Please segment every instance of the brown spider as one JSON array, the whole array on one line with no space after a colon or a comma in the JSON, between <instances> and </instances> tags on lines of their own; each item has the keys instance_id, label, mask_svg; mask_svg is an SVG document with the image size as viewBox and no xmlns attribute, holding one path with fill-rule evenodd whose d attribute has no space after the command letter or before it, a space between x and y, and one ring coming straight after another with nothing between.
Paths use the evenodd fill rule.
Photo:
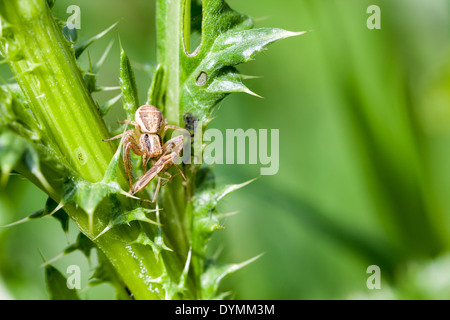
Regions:
<instances>
[{"instance_id":1,"label":"brown spider","mask_svg":"<svg viewBox=\"0 0 450 320\"><path fill-rule=\"evenodd\" d=\"M168 129L179 130L185 132L187 131L180 127L168 124L168 121L163 116L160 110L154 106L148 105L143 105L136 110L135 117L135 121L125 120L118 123L126 123L134 125L136 128L128 130L121 134L102 141L110 141L124 137L123 150L123 159L126 174L130 184L132 194L142 190L155 176L171 166L175 157L173 154L180 155L183 148L184 142L183 136L178 136L170 140L163 145L162 141ZM144 174L137 183L133 186L133 179L131 171L131 150L137 155L143 157L142 161L144 168ZM151 174L146 175L146 167L150 159L155 164L151 169ZM158 176L158 185L152 202L154 202L160 187L160 183L162 178ZM152 169L156 166L161 169ZM159 161L154 161L159 157ZM153 175L154 171L158 173Z\"/></svg>"}]
</instances>

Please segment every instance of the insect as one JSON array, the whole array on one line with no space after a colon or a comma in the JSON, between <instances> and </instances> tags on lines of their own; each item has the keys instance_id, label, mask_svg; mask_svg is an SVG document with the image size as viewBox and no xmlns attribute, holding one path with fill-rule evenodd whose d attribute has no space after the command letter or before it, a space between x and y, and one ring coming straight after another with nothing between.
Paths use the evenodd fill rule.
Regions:
<instances>
[{"instance_id":1,"label":"insect","mask_svg":"<svg viewBox=\"0 0 450 320\"><path fill-rule=\"evenodd\" d=\"M142 157L142 162L144 169L144 174L141 178L146 177L146 168L149 161L152 160L154 167L157 163L161 168L162 159L170 159L166 155L175 152L178 156L181 152L184 141L183 136L179 136L170 140L163 146L162 141L168 129L180 130L186 133L186 130L180 127L168 124L168 120L164 118L160 110L154 106L148 105L143 105L136 110L135 117L135 121L128 120L120 121L118 123L126 123L134 125L134 129L128 130L121 134L102 141L111 141L123 137L123 160L126 174L130 184L131 191L135 190L133 187L133 177L131 171L131 150L137 155ZM138 190L141 191L154 177L149 180L146 178L147 183ZM158 191L162 178L158 177ZM140 179L136 184L142 184ZM159 170L157 174L161 173L164 170ZM168 169L168 164L163 167ZM154 161L159 157L161 157L158 161ZM154 168L152 172L157 171Z\"/></svg>"}]
</instances>

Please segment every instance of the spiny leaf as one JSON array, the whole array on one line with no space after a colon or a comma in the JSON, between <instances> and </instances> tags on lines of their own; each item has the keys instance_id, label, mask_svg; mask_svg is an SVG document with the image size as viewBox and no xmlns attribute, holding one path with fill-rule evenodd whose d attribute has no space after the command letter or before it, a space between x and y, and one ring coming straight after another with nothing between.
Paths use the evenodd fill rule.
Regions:
<instances>
[{"instance_id":1,"label":"spiny leaf","mask_svg":"<svg viewBox=\"0 0 450 320\"><path fill-rule=\"evenodd\" d=\"M43 265L44 266L51 264L63 257L77 250L81 251L88 260L90 258L91 250L96 247L94 243L82 233L80 232L77 237L76 241L65 248L62 253L59 254L51 259L44 262Z\"/></svg>"},{"instance_id":2,"label":"spiny leaf","mask_svg":"<svg viewBox=\"0 0 450 320\"><path fill-rule=\"evenodd\" d=\"M246 93L260 98L262 97L253 92L245 86L242 82L243 77L238 73L233 71L234 68L229 68L231 69L225 71L222 75L218 76L208 87L206 91L211 94L215 94L219 98L222 93L223 97L230 93L239 93L237 92Z\"/></svg>"},{"instance_id":3,"label":"spiny leaf","mask_svg":"<svg viewBox=\"0 0 450 320\"><path fill-rule=\"evenodd\" d=\"M101 57L93 67L93 71L94 73L98 73L110 51L114 43L114 39L112 39L109 43Z\"/></svg>"},{"instance_id":4,"label":"spiny leaf","mask_svg":"<svg viewBox=\"0 0 450 320\"><path fill-rule=\"evenodd\" d=\"M164 111L163 98L165 91L165 85L166 87L165 78L165 74L164 69L162 65L158 65L153 78L152 84L149 91L148 95L148 99L146 104L155 106L162 111Z\"/></svg>"},{"instance_id":5,"label":"spiny leaf","mask_svg":"<svg viewBox=\"0 0 450 320\"><path fill-rule=\"evenodd\" d=\"M0 169L2 173L1 179L0 183L2 187L6 186L10 174L14 168L20 160L25 152L27 145L27 141L24 139L9 131L6 131L0 135Z\"/></svg>"},{"instance_id":6,"label":"spiny leaf","mask_svg":"<svg viewBox=\"0 0 450 320\"><path fill-rule=\"evenodd\" d=\"M20 220L1 227L9 227L17 225L33 220L41 218L47 216L54 216L61 224L65 233L67 233L68 229L68 216L64 217L61 213L65 214L61 209L63 205L57 204L52 198L48 198L45 205L44 209L41 209Z\"/></svg>"},{"instance_id":7,"label":"spiny leaf","mask_svg":"<svg viewBox=\"0 0 450 320\"><path fill-rule=\"evenodd\" d=\"M264 254L260 254L260 255L238 264L221 264L211 261L209 265L207 265L206 271L202 275L201 279L202 285L202 299L216 299L218 298L217 294L219 285L223 278L238 270L239 270L261 257Z\"/></svg>"},{"instance_id":8,"label":"spiny leaf","mask_svg":"<svg viewBox=\"0 0 450 320\"><path fill-rule=\"evenodd\" d=\"M53 8L54 4L55 4L56 0L47 0L47 3L50 9Z\"/></svg>"},{"instance_id":9,"label":"spiny leaf","mask_svg":"<svg viewBox=\"0 0 450 320\"><path fill-rule=\"evenodd\" d=\"M162 236L156 236L152 241L145 231L141 230L141 231L138 236L132 243L137 243L142 245L149 246L153 249L156 259L159 260L160 254L163 250L170 251L174 251L168 247L164 242L164 240Z\"/></svg>"},{"instance_id":10,"label":"spiny leaf","mask_svg":"<svg viewBox=\"0 0 450 320\"><path fill-rule=\"evenodd\" d=\"M76 242L65 248L63 252L64 254L68 254L77 250L81 251L84 255L85 257L89 259L90 257L91 252L93 248L96 248L95 244L86 236L82 233L80 232L77 237Z\"/></svg>"},{"instance_id":11,"label":"spiny leaf","mask_svg":"<svg viewBox=\"0 0 450 320\"><path fill-rule=\"evenodd\" d=\"M89 220L89 228L92 233L93 231L93 225L94 213L101 201L110 195L120 193L129 197L133 197L121 189L117 181L116 180L121 148L123 140L121 140L120 144L108 167L102 180L96 183L92 183L79 178L68 180L65 182L63 192L63 199L64 203L74 202L79 206L87 213Z\"/></svg>"},{"instance_id":12,"label":"spiny leaf","mask_svg":"<svg viewBox=\"0 0 450 320\"><path fill-rule=\"evenodd\" d=\"M153 210L142 208L137 208L130 211L124 212L120 212L119 215L112 219L105 229L97 235L95 239L99 238L102 235L114 227L125 224L129 225L130 222L135 221L139 221L148 223L160 226L159 223L148 218L147 219L146 213L154 212L157 210Z\"/></svg>"},{"instance_id":13,"label":"spiny leaf","mask_svg":"<svg viewBox=\"0 0 450 320\"><path fill-rule=\"evenodd\" d=\"M121 46L120 65L120 87L122 92L124 103L124 108L128 116L128 119L132 120L136 111L139 107L139 103L137 87L135 80L134 73L129 59Z\"/></svg>"},{"instance_id":14,"label":"spiny leaf","mask_svg":"<svg viewBox=\"0 0 450 320\"><path fill-rule=\"evenodd\" d=\"M92 67L92 63L91 58L89 53L88 51L89 68L89 72L85 72L83 76L84 81L89 92L92 93L96 90L96 82L97 76L93 71Z\"/></svg>"},{"instance_id":15,"label":"spiny leaf","mask_svg":"<svg viewBox=\"0 0 450 320\"><path fill-rule=\"evenodd\" d=\"M78 37L78 33L76 28L69 28L66 24L62 29L62 33L66 40L72 44L77 42Z\"/></svg>"},{"instance_id":16,"label":"spiny leaf","mask_svg":"<svg viewBox=\"0 0 450 320\"><path fill-rule=\"evenodd\" d=\"M84 50L97 40L98 40L104 36L105 35L119 23L117 22L116 22L108 28L100 33L88 39L82 43L75 46L75 57L78 59L80 55L84 52Z\"/></svg>"},{"instance_id":17,"label":"spiny leaf","mask_svg":"<svg viewBox=\"0 0 450 320\"><path fill-rule=\"evenodd\" d=\"M108 113L112 106L122 97L122 93L121 93L107 101L101 105L100 104L99 110L101 115L104 116Z\"/></svg>"},{"instance_id":18,"label":"spiny leaf","mask_svg":"<svg viewBox=\"0 0 450 320\"><path fill-rule=\"evenodd\" d=\"M191 31L197 31L201 29L201 44L193 53L189 53L183 44L189 39L189 35L184 34L178 52L182 53L179 58L178 89L170 89L170 95L178 94L179 99L180 115L190 114L198 120L206 123L210 119L212 109L230 93L241 92L256 95L242 83L243 78L239 74L235 66L252 60L256 54L262 51L269 45L281 39L303 34L305 32L292 32L277 28L259 28L253 29L253 22L251 18L233 10L222 0L205 0L201 2L202 10L194 11L191 27ZM166 43L159 45L159 55L168 54L174 50ZM161 1L160 5L163 12L172 5ZM194 20L203 14L201 25ZM198 9L199 3L194 2L192 7ZM167 62L164 67L168 68L172 62Z\"/></svg>"},{"instance_id":19,"label":"spiny leaf","mask_svg":"<svg viewBox=\"0 0 450 320\"><path fill-rule=\"evenodd\" d=\"M25 150L24 159L24 163L27 168L39 181L46 190L50 193L54 193L53 187L49 184L47 180L43 174L41 170L41 165L38 151L34 147L31 143L28 143Z\"/></svg>"},{"instance_id":20,"label":"spiny leaf","mask_svg":"<svg viewBox=\"0 0 450 320\"><path fill-rule=\"evenodd\" d=\"M196 172L194 184L196 193L200 193L205 190L210 190L215 188L215 176L212 167L203 165Z\"/></svg>"},{"instance_id":21,"label":"spiny leaf","mask_svg":"<svg viewBox=\"0 0 450 320\"><path fill-rule=\"evenodd\" d=\"M108 87L104 87L100 86L97 85L97 81L98 73L106 58L114 42L115 41L111 40L100 59L99 59L95 65L92 65L90 54L88 52L89 64L89 72L84 72L83 78L86 84L88 89L91 93L104 91L108 90ZM112 88L116 89L116 87Z\"/></svg>"},{"instance_id":22,"label":"spiny leaf","mask_svg":"<svg viewBox=\"0 0 450 320\"><path fill-rule=\"evenodd\" d=\"M197 212L201 212L204 214L208 212L216 207L219 201L229 194L249 184L257 179L257 178L250 180L241 184L231 185L227 185L220 188L211 189L207 189L201 192L197 193L194 197L193 201Z\"/></svg>"}]
</instances>

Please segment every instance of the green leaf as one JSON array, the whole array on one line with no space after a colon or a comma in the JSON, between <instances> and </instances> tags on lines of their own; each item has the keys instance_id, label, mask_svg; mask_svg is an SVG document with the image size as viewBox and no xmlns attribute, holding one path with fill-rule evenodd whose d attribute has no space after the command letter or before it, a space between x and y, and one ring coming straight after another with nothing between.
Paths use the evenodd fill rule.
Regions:
<instances>
[{"instance_id":1,"label":"green leaf","mask_svg":"<svg viewBox=\"0 0 450 320\"><path fill-rule=\"evenodd\" d=\"M147 213L155 212L157 210L153 210L142 208L137 208L131 211L123 212L119 212L117 216L111 220L107 226L102 232L97 235L95 239L99 238L102 235L114 227L126 224L129 225L130 222L134 221L138 221L145 222L151 224L160 226L160 223L152 220L147 217L146 214Z\"/></svg>"},{"instance_id":2,"label":"green leaf","mask_svg":"<svg viewBox=\"0 0 450 320\"><path fill-rule=\"evenodd\" d=\"M104 116L108 113L112 106L118 101L119 101L122 96L122 93L120 93L120 94L103 103L104 104L100 105L99 110L101 115Z\"/></svg>"},{"instance_id":3,"label":"green leaf","mask_svg":"<svg viewBox=\"0 0 450 320\"><path fill-rule=\"evenodd\" d=\"M260 255L238 264L221 264L210 260L206 267L206 271L202 275L202 299L217 299L222 297L217 295L219 285L223 278L239 270L258 259L263 255L261 253Z\"/></svg>"},{"instance_id":4,"label":"green leaf","mask_svg":"<svg viewBox=\"0 0 450 320\"><path fill-rule=\"evenodd\" d=\"M9 131L6 131L0 135L0 169L2 174L1 177L0 184L2 187L6 186L10 174L22 157L25 152L27 145L27 141L24 139Z\"/></svg>"},{"instance_id":5,"label":"green leaf","mask_svg":"<svg viewBox=\"0 0 450 320\"><path fill-rule=\"evenodd\" d=\"M90 259L91 250L96 247L94 243L86 236L82 233L80 232L77 237L76 242L64 249L64 254L68 254L74 251L78 250L82 252L86 258Z\"/></svg>"},{"instance_id":6,"label":"green leaf","mask_svg":"<svg viewBox=\"0 0 450 320\"><path fill-rule=\"evenodd\" d=\"M83 78L86 84L87 88L91 93L104 91L108 89L109 88L102 87L97 85L97 81L98 73L103 64L107 57L114 42L112 39L109 44L106 48L103 54L100 59L99 59L95 65L92 65L90 54L88 52L89 64L89 72L84 72ZM119 89L114 87L111 89Z\"/></svg>"},{"instance_id":7,"label":"green leaf","mask_svg":"<svg viewBox=\"0 0 450 320\"><path fill-rule=\"evenodd\" d=\"M120 65L120 86L124 102L124 108L128 116L128 120L132 120L136 111L139 107L139 103L137 87L133 70L130 61L128 57L121 46Z\"/></svg>"},{"instance_id":8,"label":"green leaf","mask_svg":"<svg viewBox=\"0 0 450 320\"><path fill-rule=\"evenodd\" d=\"M76 28L69 28L66 24L62 29L62 33L67 41L71 43L76 43L78 38L78 33Z\"/></svg>"},{"instance_id":9,"label":"green leaf","mask_svg":"<svg viewBox=\"0 0 450 320\"><path fill-rule=\"evenodd\" d=\"M250 180L241 184L232 185L228 185L218 188L211 189L207 189L201 192L197 193L194 197L193 202L196 209L197 214L196 215L200 217L204 216L213 209L215 209L220 200L221 200L226 196L235 191L244 187L257 179L257 178Z\"/></svg>"},{"instance_id":10,"label":"green leaf","mask_svg":"<svg viewBox=\"0 0 450 320\"><path fill-rule=\"evenodd\" d=\"M52 216L56 218L60 222L63 229L66 234L68 231L68 218L64 211L61 210L62 206L61 204L57 204L52 198L48 198L45 205L44 209L41 209L20 220L1 227L9 227L17 225L33 220L41 218L47 216Z\"/></svg>"},{"instance_id":11,"label":"green leaf","mask_svg":"<svg viewBox=\"0 0 450 320\"><path fill-rule=\"evenodd\" d=\"M85 51L85 49L98 40L104 36L118 24L118 22L116 22L108 28L100 33L86 40L80 44L77 44L75 47L75 57L78 59L81 54Z\"/></svg>"},{"instance_id":12,"label":"green leaf","mask_svg":"<svg viewBox=\"0 0 450 320\"><path fill-rule=\"evenodd\" d=\"M234 67L239 64L247 62L253 59L256 54L260 52L270 44L278 40L303 34L304 32L297 33L273 28L261 28L248 30L230 31L218 35L213 43L207 42L203 44L197 57L188 57L189 65L188 75L180 86L182 86L180 104L182 113L190 112L201 121L208 122L213 107L229 94L235 92L241 92L258 96L248 89L242 82L242 77ZM208 49L207 43L211 45Z\"/></svg>"},{"instance_id":13,"label":"green leaf","mask_svg":"<svg viewBox=\"0 0 450 320\"><path fill-rule=\"evenodd\" d=\"M203 123L207 123L211 118L211 113L214 107L230 93L241 92L256 95L242 83L242 78L235 66L252 60L256 54L262 51L269 45L281 39L303 34L306 32L292 32L277 28L261 28L253 29L253 23L252 19L231 9L223 0L205 0L201 2L203 7L203 14L201 26L193 20L188 21L179 6L183 6L184 1L168 1L160 0L158 4L159 15L158 26L158 35L165 36L165 40L158 45L158 54L166 71L170 85L167 89L166 97L167 117L173 121L180 121L183 115L188 113ZM186 26L192 22L191 30L201 30L201 44L193 53L189 53L187 44L189 35ZM194 10L193 18L198 18L198 10ZM199 3L193 2L194 9Z\"/></svg>"},{"instance_id":14,"label":"green leaf","mask_svg":"<svg viewBox=\"0 0 450 320\"><path fill-rule=\"evenodd\" d=\"M166 87L165 78L165 73L163 67L160 65L158 65L153 78L152 84L149 91L148 98L146 104L155 106L162 111L164 111L164 104L163 100L165 91L166 90L165 85Z\"/></svg>"}]
</instances>

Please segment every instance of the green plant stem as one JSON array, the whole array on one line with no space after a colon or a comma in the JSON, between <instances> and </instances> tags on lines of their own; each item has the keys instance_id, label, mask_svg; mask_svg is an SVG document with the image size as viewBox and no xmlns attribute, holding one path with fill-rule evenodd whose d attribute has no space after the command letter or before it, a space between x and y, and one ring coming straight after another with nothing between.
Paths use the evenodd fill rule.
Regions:
<instances>
[{"instance_id":1,"label":"green plant stem","mask_svg":"<svg viewBox=\"0 0 450 320\"><path fill-rule=\"evenodd\" d=\"M163 66L166 74L166 83L171 84L167 88L165 106L165 115L171 124L178 125L180 124L179 102L180 98L179 86L180 80L180 52L182 37L181 33L184 28L183 23L183 14L184 0L157 0L157 30L158 46L157 55L159 63Z\"/></svg>"},{"instance_id":2,"label":"green plant stem","mask_svg":"<svg viewBox=\"0 0 450 320\"><path fill-rule=\"evenodd\" d=\"M97 182L102 179L115 151L112 145L100 141L110 135L86 87L74 57L53 18L45 0L1 0L0 5L0 13L11 29L14 38L3 41L1 51L8 61L10 67L42 129L48 138L45 142L50 145L69 168L71 168L87 181ZM112 229L94 241L109 259L136 299L160 299L165 296L158 284L152 284L151 279L157 276L159 268L151 251L143 246L126 244L132 237L132 228ZM85 212L70 203L63 208L75 222L83 233L93 240L95 235L89 231L88 217ZM57 188L51 191L46 189L31 175L27 175L29 179L44 190L57 202L62 200ZM128 187L122 169L118 176L118 182L124 189ZM108 222L98 220L93 233L97 234ZM13 58L12 47L19 51L19 58ZM26 175L27 169L18 169ZM51 177L46 178L53 183Z\"/></svg>"},{"instance_id":3,"label":"green plant stem","mask_svg":"<svg viewBox=\"0 0 450 320\"><path fill-rule=\"evenodd\" d=\"M157 0L157 27L158 49L157 53L158 63L164 68L166 76L166 85L165 116L171 124L182 126L182 116L180 112L180 82L183 76L180 62L181 56L185 54L185 45L189 51L191 20L191 0ZM173 262L172 274L180 275L183 270L192 243L190 230L191 226L186 213L187 203L185 188L181 179L175 179L162 190L164 207L162 214L162 223L165 227L165 235L179 258ZM200 298L200 274L195 274L191 267L186 284L189 291L187 295L195 299ZM187 179L187 189L193 184L192 179ZM197 258L193 252L191 260L192 267L192 260Z\"/></svg>"}]
</instances>

